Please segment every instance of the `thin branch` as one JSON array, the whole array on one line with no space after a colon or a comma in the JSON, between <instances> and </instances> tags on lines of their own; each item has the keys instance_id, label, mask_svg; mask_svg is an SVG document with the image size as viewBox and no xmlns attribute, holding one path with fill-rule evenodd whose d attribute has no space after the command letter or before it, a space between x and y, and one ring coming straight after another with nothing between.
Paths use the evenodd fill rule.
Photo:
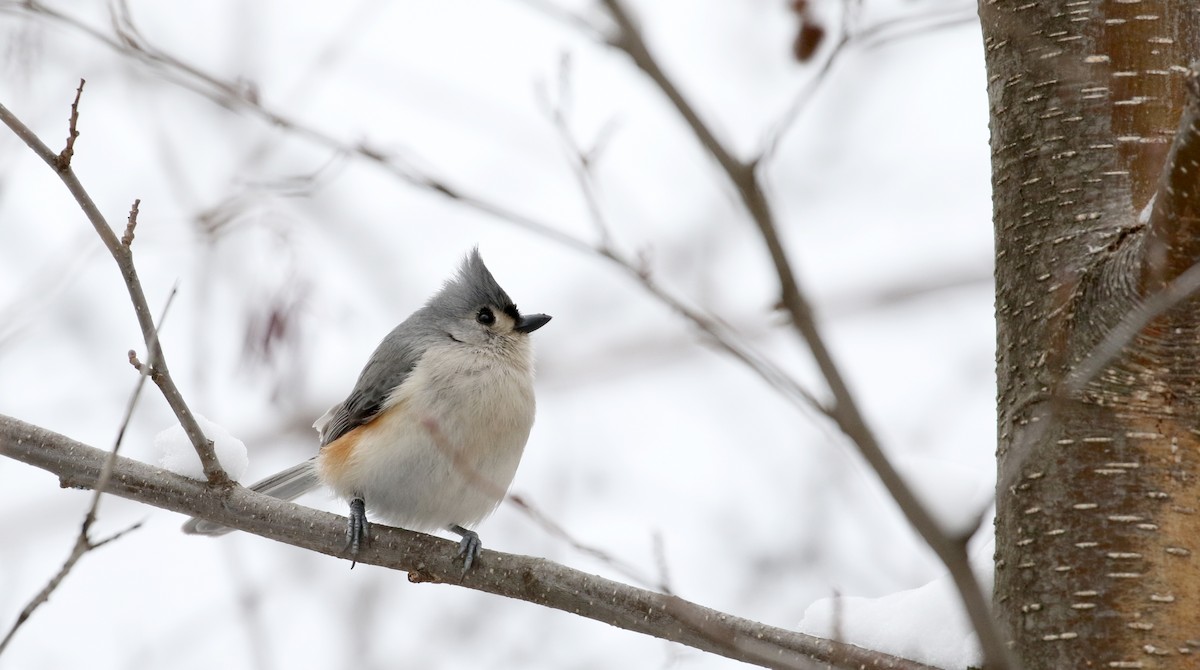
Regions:
<instances>
[{"instance_id":1,"label":"thin branch","mask_svg":"<svg viewBox=\"0 0 1200 670\"><path fill-rule=\"evenodd\" d=\"M568 98L571 81L570 59L565 55L561 59L557 90L551 92L546 84L542 84L538 86L539 98L543 112L550 121L566 151L570 165L588 208L588 214L598 237L597 246L601 249L609 249L612 245L612 237L599 205L599 200L596 195L593 173L595 149L591 152L584 151L575 138L568 119L569 107L565 102Z\"/></svg>"},{"instance_id":2,"label":"thin branch","mask_svg":"<svg viewBox=\"0 0 1200 670\"><path fill-rule=\"evenodd\" d=\"M714 345L732 356L755 373L772 388L791 401L802 410L814 410L829 418L833 418L832 412L787 373L740 342L733 330L714 317L689 307L659 286L644 265L621 254L613 245L609 225L599 201L590 162L587 155L572 135L561 105L553 103L547 92L542 101L547 115L553 124L566 151L571 168L585 202L594 229L598 231L599 241L590 251L613 263L661 303L673 310L710 338ZM567 86L565 69L562 74L561 85Z\"/></svg>"},{"instance_id":3,"label":"thin branch","mask_svg":"<svg viewBox=\"0 0 1200 670\"><path fill-rule=\"evenodd\" d=\"M227 84L189 65L146 47L135 33L122 33L119 42L34 0L27 0L23 8L78 28L122 53L130 54L163 71L169 79L231 108L251 111L268 122L307 140L372 161L405 181L578 250L597 253L588 243L555 229L546 224L477 197L418 171L363 144L347 146L323 132L300 124L263 106L242 87ZM682 314L770 384L803 407L818 407L832 418L858 445L873 468L883 456L852 401L819 336L807 341L838 402L832 410L825 408L787 375L734 342L715 319L688 308L655 285L641 266L611 252L599 254L617 263L661 301ZM783 288L782 304L803 336L817 335L810 312L776 236L771 210L755 174L757 163L739 163L716 139L660 70L657 81L666 82L673 94L669 96L711 152L732 180L767 242ZM896 496L895 489L907 490L890 465L877 472L905 514L916 497ZM975 584L974 599L964 590L964 599L974 624L986 617L986 603ZM965 565L965 552L950 541L941 545L931 544L941 559ZM635 35L641 45L639 66L655 63L630 21L618 31L622 36ZM923 537L936 528L927 514L908 516ZM964 572L948 564L959 590L976 583L969 569ZM989 640L994 637L981 630L986 655L991 657ZM627 50L636 46L617 41L613 45ZM620 8L616 2L605 0L604 5ZM860 441L864 434L871 439Z\"/></svg>"},{"instance_id":4,"label":"thin branch","mask_svg":"<svg viewBox=\"0 0 1200 670\"><path fill-rule=\"evenodd\" d=\"M815 100L817 92L828 79L833 67L850 43L850 36L843 32L829 54L822 62L820 66L796 95L768 131L757 154L756 163L766 164L772 161L784 137L794 126L797 119L801 116L805 108Z\"/></svg>"},{"instance_id":5,"label":"thin branch","mask_svg":"<svg viewBox=\"0 0 1200 670\"><path fill-rule=\"evenodd\" d=\"M989 602L969 565L964 543L948 536L888 460L871 429L866 422L827 347L779 237L776 219L758 176L756 163L742 163L720 142L653 57L638 27L620 0L601 0L617 25L617 32L607 43L627 54L638 68L661 90L702 145L713 157L734 187L765 243L780 281L782 307L788 313L797 332L807 344L834 397L831 415L841 430L850 438L913 527L948 569L979 638L987 667L997 670L1015 667L1001 633L990 612Z\"/></svg>"},{"instance_id":6,"label":"thin branch","mask_svg":"<svg viewBox=\"0 0 1200 670\"><path fill-rule=\"evenodd\" d=\"M483 550L477 568L463 577L460 564L454 562L456 542L374 523L372 542L355 557L360 562L408 572L411 581L453 584L573 613L628 630L683 644L705 651L771 668L806 668L817 662L839 668L867 668L881 670L935 670L923 664L750 621L663 594L651 592L577 571L544 559ZM218 488L119 456L106 492L160 508L199 517L294 546L345 559L344 517L292 504L238 487ZM0 414L0 454L56 474L64 486L86 488L96 486L108 454L48 430Z\"/></svg>"},{"instance_id":7,"label":"thin branch","mask_svg":"<svg viewBox=\"0 0 1200 670\"><path fill-rule=\"evenodd\" d=\"M597 255L615 263L657 299L689 321L712 340L717 347L729 353L803 410L814 409L827 416L830 411L787 374L735 338L732 332L711 316L690 308L649 279L649 274L641 265L612 251L598 251L588 242L554 229L548 224L507 209L434 177L416 172L361 143L353 146L341 143L328 133L292 120L271 109L230 82L225 82L162 51L150 51L139 34L115 40L80 21L34 0L27 0L22 7L36 15L51 19L81 31L122 54L132 56L166 74L169 80L227 108L249 110L268 122L296 135L342 154L354 156L375 163L406 183L435 192L461 205L543 236L574 250Z\"/></svg>"},{"instance_id":8,"label":"thin branch","mask_svg":"<svg viewBox=\"0 0 1200 670\"><path fill-rule=\"evenodd\" d=\"M870 50L919 36L927 35L935 32L978 22L978 11L973 4L965 7L955 7L939 8L933 11L898 17L880 22L863 29L855 34L854 41L858 47L864 50Z\"/></svg>"},{"instance_id":9,"label":"thin branch","mask_svg":"<svg viewBox=\"0 0 1200 670\"><path fill-rule=\"evenodd\" d=\"M141 374L130 395L113 445L102 465L88 510L85 515L71 552L58 571L22 610L0 644L0 655L4 651L19 629L31 616L38 607L45 603L85 554L119 538L141 526L141 522L94 543L90 538L90 531L96 520L101 496L111 478L124 437L145 384L146 374ZM176 294L174 288L166 301L159 321L160 327Z\"/></svg>"},{"instance_id":10,"label":"thin branch","mask_svg":"<svg viewBox=\"0 0 1200 670\"><path fill-rule=\"evenodd\" d=\"M712 344L743 364L802 411L814 410L837 421L834 411L827 407L789 375L773 363L765 359L748 347L741 344L730 329L716 318L689 307L660 287L647 272L640 269L627 259L612 252L601 254L612 261L658 300L685 318L711 339Z\"/></svg>"},{"instance_id":11,"label":"thin branch","mask_svg":"<svg viewBox=\"0 0 1200 670\"><path fill-rule=\"evenodd\" d=\"M64 149L60 152L56 158L56 165L59 170L64 170L69 169L72 158L74 154L74 144L79 135L77 128L78 116L78 108L85 81L81 78L74 100L71 105L71 113L69 119L69 125L68 134Z\"/></svg>"},{"instance_id":12,"label":"thin branch","mask_svg":"<svg viewBox=\"0 0 1200 670\"><path fill-rule=\"evenodd\" d=\"M543 530L550 535L566 543L577 552L591 557L608 566L626 578L663 593L670 594L671 590L666 581L649 578L633 565L598 547L586 544L574 537L564 528L543 511L518 494L509 494L507 499Z\"/></svg>"},{"instance_id":13,"label":"thin branch","mask_svg":"<svg viewBox=\"0 0 1200 670\"><path fill-rule=\"evenodd\" d=\"M1200 62L1192 64L1186 78L1187 98L1173 143L1159 181L1148 223L1148 229L1141 260L1141 289L1144 296L1158 292L1200 261Z\"/></svg>"},{"instance_id":14,"label":"thin branch","mask_svg":"<svg viewBox=\"0 0 1200 670\"><path fill-rule=\"evenodd\" d=\"M1189 70L1186 81L1188 95L1173 144L1167 158L1149 213L1146 234L1140 249L1140 290L1145 298L1124 316L1068 375L1065 386L1066 398L1079 393L1153 321L1200 290L1200 175L1200 63L1194 63Z\"/></svg>"},{"instance_id":15,"label":"thin branch","mask_svg":"<svg viewBox=\"0 0 1200 670\"><path fill-rule=\"evenodd\" d=\"M1193 265L1163 288L1152 295L1127 312L1120 322L1108 332L1102 341L1072 370L1067 379L1065 397L1071 397L1080 392L1130 343L1153 321L1200 291L1200 263Z\"/></svg>"},{"instance_id":16,"label":"thin branch","mask_svg":"<svg viewBox=\"0 0 1200 670\"><path fill-rule=\"evenodd\" d=\"M131 247L133 241L135 236L135 231L140 205L140 199L136 199L131 207L125 230L120 240L122 245L127 248Z\"/></svg>"},{"instance_id":17,"label":"thin branch","mask_svg":"<svg viewBox=\"0 0 1200 670\"><path fill-rule=\"evenodd\" d=\"M965 12L960 8L951 8L902 16L881 21L859 29L851 23L858 23L843 19L837 42L818 68L800 89L766 134L753 162L757 164L767 164L772 160L784 138L807 107L815 100L817 92L828 79L835 64L851 49L869 50L904 39L960 25L977 20L975 11ZM853 14L848 7L845 14Z\"/></svg>"},{"instance_id":18,"label":"thin branch","mask_svg":"<svg viewBox=\"0 0 1200 670\"><path fill-rule=\"evenodd\" d=\"M0 642L0 656L5 651L19 629L26 623L37 608L44 604L72 570L77 563L85 554L110 542L141 526L140 522L98 542L92 543L89 539L85 529L78 535L71 552L58 571L21 611L5 636Z\"/></svg>"},{"instance_id":19,"label":"thin branch","mask_svg":"<svg viewBox=\"0 0 1200 670\"><path fill-rule=\"evenodd\" d=\"M555 2L547 0L520 0L521 3L551 19L567 25L580 32L589 38L599 41L603 39L603 30L582 17L560 6Z\"/></svg>"},{"instance_id":20,"label":"thin branch","mask_svg":"<svg viewBox=\"0 0 1200 670\"><path fill-rule=\"evenodd\" d=\"M95 521L102 493L111 477L111 472L146 381L156 361L152 359L148 366L138 366L140 374L128 401L114 444L105 463L96 487L90 507L85 517L80 535L86 540L91 526ZM172 288L165 302L154 332L156 338L177 293L178 285ZM130 350L129 355L135 357L134 352Z\"/></svg>"},{"instance_id":21,"label":"thin branch","mask_svg":"<svg viewBox=\"0 0 1200 670\"><path fill-rule=\"evenodd\" d=\"M110 37L73 16L61 12L37 0L27 0L19 6L21 10L61 23L81 31L121 54L133 57L163 74L168 80L232 110L251 114L268 124L339 154L351 155L370 162L395 177L415 187L447 198L576 250L589 251L588 244L555 228L551 225L471 194L425 171L418 170L410 162L372 147L368 142L347 143L325 131L297 120L263 102L254 88L246 86L244 82L222 80L194 65L152 46L136 27L128 8L118 3L113 6L112 25L118 37Z\"/></svg>"},{"instance_id":22,"label":"thin branch","mask_svg":"<svg viewBox=\"0 0 1200 670\"><path fill-rule=\"evenodd\" d=\"M127 288L147 348L149 361L153 366L150 376L162 392L200 457L206 477L211 484L224 485L229 483L228 477L218 462L211 443L204 435L170 375L142 287L133 260L131 247L122 243L88 194L70 166L60 164L58 155L54 153L21 121L0 103L0 120L6 125L49 166L53 168L77 202L116 262ZM135 213L131 213L131 220L135 220Z\"/></svg>"}]
</instances>

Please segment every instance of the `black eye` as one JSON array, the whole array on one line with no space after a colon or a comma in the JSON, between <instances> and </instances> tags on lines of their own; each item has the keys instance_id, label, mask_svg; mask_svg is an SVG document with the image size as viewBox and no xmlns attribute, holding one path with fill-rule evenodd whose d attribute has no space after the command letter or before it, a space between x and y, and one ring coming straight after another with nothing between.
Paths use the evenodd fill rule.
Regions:
<instances>
[{"instance_id":1,"label":"black eye","mask_svg":"<svg viewBox=\"0 0 1200 670\"><path fill-rule=\"evenodd\" d=\"M483 307L477 312L476 320L483 325L489 326L495 323L495 316L492 310L488 307Z\"/></svg>"}]
</instances>

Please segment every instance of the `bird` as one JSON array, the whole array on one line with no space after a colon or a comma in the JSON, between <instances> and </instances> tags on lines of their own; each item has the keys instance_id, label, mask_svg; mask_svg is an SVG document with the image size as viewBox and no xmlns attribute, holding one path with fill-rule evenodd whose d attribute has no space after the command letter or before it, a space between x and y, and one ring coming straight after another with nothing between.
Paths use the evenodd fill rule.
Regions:
<instances>
[{"instance_id":1,"label":"bird","mask_svg":"<svg viewBox=\"0 0 1200 670\"><path fill-rule=\"evenodd\" d=\"M250 489L288 502L323 485L348 503L347 549L353 560L370 538L367 510L375 517L413 531L449 530L461 537L456 558L462 560L464 575L477 561L483 545L473 527L491 514L505 496L518 467L535 418L534 362L530 335L552 319L546 314L522 314L491 274L476 247L467 254L456 273L425 304L387 334L366 363L349 395L314 423L321 444L316 456L253 484ZM183 526L185 533L214 536L234 529L194 517Z\"/></svg>"}]
</instances>

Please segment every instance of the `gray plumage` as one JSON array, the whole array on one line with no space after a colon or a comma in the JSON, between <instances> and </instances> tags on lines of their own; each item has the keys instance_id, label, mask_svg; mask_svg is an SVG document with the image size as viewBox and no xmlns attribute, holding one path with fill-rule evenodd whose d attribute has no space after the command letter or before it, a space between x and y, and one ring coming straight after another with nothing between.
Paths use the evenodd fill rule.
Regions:
<instances>
[{"instance_id":1,"label":"gray plumage","mask_svg":"<svg viewBox=\"0 0 1200 670\"><path fill-rule=\"evenodd\" d=\"M380 410L388 395L403 383L431 341L446 338L444 323L472 317L480 305L496 305L515 319L519 315L515 305L484 264L477 247L465 259L455 277L451 279L417 311L392 330L377 347L364 368L348 398L334 407L315 424L323 447L351 430L370 421Z\"/></svg>"},{"instance_id":2,"label":"gray plumage","mask_svg":"<svg viewBox=\"0 0 1200 670\"><path fill-rule=\"evenodd\" d=\"M534 419L533 360L528 335L551 319L544 314L522 315L491 274L476 249L465 258L456 275L420 308L384 338L364 367L348 397L315 422L321 447L317 457L254 484L251 489L290 501L322 483L350 503L348 550L353 556L370 537L364 509L411 530L449 529L463 537L459 554L468 570L481 549L477 534L467 528L488 516L503 497L516 471ZM228 528L193 518L183 530L201 534L222 534Z\"/></svg>"}]
</instances>

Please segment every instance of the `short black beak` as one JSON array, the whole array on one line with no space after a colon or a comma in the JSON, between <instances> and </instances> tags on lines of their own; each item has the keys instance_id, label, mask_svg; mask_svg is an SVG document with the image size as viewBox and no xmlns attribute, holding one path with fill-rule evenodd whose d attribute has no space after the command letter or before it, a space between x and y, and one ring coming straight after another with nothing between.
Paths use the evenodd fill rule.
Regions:
<instances>
[{"instance_id":1,"label":"short black beak","mask_svg":"<svg viewBox=\"0 0 1200 670\"><path fill-rule=\"evenodd\" d=\"M530 333L540 328L552 319L549 315L541 314L533 314L531 315L523 315L517 319L514 328L515 331L523 333Z\"/></svg>"}]
</instances>

